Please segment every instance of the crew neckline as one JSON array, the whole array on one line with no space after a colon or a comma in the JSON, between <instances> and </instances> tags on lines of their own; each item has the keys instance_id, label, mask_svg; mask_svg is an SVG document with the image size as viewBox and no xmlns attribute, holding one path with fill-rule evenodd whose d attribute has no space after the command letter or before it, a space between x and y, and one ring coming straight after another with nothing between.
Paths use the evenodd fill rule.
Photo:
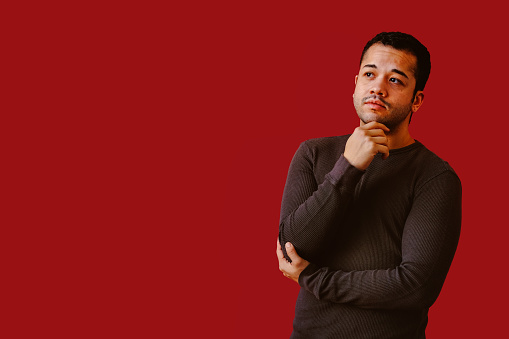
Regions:
<instances>
[{"instance_id":1,"label":"crew neckline","mask_svg":"<svg viewBox=\"0 0 509 339\"><path fill-rule=\"evenodd\" d=\"M416 141L411 144L400 148L388 150L390 155L402 153L413 150L422 146L424 146L418 140L414 139Z\"/></svg>"}]
</instances>

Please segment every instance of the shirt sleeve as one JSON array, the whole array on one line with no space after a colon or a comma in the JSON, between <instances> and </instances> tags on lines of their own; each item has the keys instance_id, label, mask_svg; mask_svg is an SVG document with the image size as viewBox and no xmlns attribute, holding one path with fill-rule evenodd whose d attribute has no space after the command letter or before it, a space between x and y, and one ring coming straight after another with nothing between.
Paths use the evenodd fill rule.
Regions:
<instances>
[{"instance_id":1,"label":"shirt sleeve","mask_svg":"<svg viewBox=\"0 0 509 339\"><path fill-rule=\"evenodd\" d=\"M341 155L330 172L325 177L324 183L318 184L313 171L313 157L311 151L305 141L299 147L291 162L284 190L281 208L279 231L280 242L286 259L291 261L287 255L284 244L290 241L295 247L300 256L311 261L317 256L325 240L332 230L337 227L336 223L345 212L352 198L355 187L364 173L353 166Z\"/></svg>"},{"instance_id":2,"label":"shirt sleeve","mask_svg":"<svg viewBox=\"0 0 509 339\"><path fill-rule=\"evenodd\" d=\"M461 222L461 183L454 172L448 171L433 178L417 191L414 202L404 227L402 242L402 261L399 266L389 269L357 271L349 271L333 270L326 267L321 268L311 263L301 274L298 281L301 287L314 294L316 298L339 303L344 303L366 308L393 309L418 309L429 308L434 302L439 294L454 256L459 239Z\"/></svg>"}]
</instances>

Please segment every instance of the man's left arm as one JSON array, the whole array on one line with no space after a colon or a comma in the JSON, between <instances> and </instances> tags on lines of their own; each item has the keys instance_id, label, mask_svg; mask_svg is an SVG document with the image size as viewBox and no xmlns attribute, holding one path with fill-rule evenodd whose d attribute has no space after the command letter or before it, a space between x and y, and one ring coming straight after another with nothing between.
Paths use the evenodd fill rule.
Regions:
<instances>
[{"instance_id":1,"label":"man's left arm","mask_svg":"<svg viewBox=\"0 0 509 339\"><path fill-rule=\"evenodd\" d=\"M321 268L298 257L294 249L290 248L289 254L293 255L292 263L279 259L280 269L286 276L298 282L302 287L315 295L317 299L349 304L365 308L394 309L420 309L430 307L438 297L450 266L458 243L461 223L461 183L454 172L447 171L434 178L418 191L404 228L402 240L402 263L397 267L388 269L357 271L348 271L335 270L325 267Z\"/></svg>"}]
</instances>

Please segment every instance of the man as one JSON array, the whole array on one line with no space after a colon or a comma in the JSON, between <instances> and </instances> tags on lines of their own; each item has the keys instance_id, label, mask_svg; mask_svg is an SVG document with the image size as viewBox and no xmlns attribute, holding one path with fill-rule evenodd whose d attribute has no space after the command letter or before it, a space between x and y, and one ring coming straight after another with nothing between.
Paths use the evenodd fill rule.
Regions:
<instances>
[{"instance_id":1,"label":"man","mask_svg":"<svg viewBox=\"0 0 509 339\"><path fill-rule=\"evenodd\" d=\"M379 34L367 43L362 53L359 73L355 78L354 105L361 122L351 135L313 139L302 143L291 162L282 200L280 227L277 249L280 271L301 286L296 306L292 338L425 338L428 310L438 296L453 258L459 238L461 219L461 182L450 166L411 137L408 129L411 117L423 103L423 91L431 69L429 52L418 40L407 34L396 32Z\"/></svg>"}]
</instances>

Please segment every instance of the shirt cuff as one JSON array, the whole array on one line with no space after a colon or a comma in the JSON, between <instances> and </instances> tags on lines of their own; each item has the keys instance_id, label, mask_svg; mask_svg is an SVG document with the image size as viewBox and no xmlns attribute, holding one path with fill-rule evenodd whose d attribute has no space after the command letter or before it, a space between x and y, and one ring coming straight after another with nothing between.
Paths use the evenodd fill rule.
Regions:
<instances>
[{"instance_id":1,"label":"shirt cuff","mask_svg":"<svg viewBox=\"0 0 509 339\"><path fill-rule=\"evenodd\" d=\"M342 186L347 189L354 191L355 187L365 172L358 169L349 163L347 159L342 154L331 171L325 176L334 186L341 182Z\"/></svg>"},{"instance_id":2,"label":"shirt cuff","mask_svg":"<svg viewBox=\"0 0 509 339\"><path fill-rule=\"evenodd\" d=\"M304 288L307 288L310 279L315 279L317 271L320 270L320 267L314 264L310 263L300 274L298 280L299 285Z\"/></svg>"}]
</instances>

